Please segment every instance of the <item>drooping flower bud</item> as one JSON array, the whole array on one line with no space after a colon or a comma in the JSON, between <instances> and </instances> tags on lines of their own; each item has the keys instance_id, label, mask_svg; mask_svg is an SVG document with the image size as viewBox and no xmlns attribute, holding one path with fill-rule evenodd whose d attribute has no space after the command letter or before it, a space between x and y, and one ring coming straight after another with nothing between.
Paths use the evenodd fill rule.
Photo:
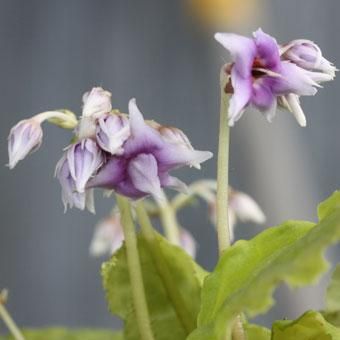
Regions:
<instances>
[{"instance_id":1,"label":"drooping flower bud","mask_svg":"<svg viewBox=\"0 0 340 340\"><path fill-rule=\"evenodd\" d=\"M57 164L55 174L59 181L62 189L62 201L64 205L65 213L68 207L72 208L74 206L81 210L87 208L90 212L95 213L94 201L93 194L93 189L88 189L84 192L77 192L75 181L72 176L70 171L69 164L66 154L64 154Z\"/></svg>"},{"instance_id":2,"label":"drooping flower bud","mask_svg":"<svg viewBox=\"0 0 340 340\"><path fill-rule=\"evenodd\" d=\"M281 47L281 51L282 59L290 61L294 63L298 66L306 70L315 72L319 72L324 73L325 81L329 81L335 77L336 68L333 64L323 57L322 53L318 45L311 41L303 39L298 39L300 40L295 40Z\"/></svg>"},{"instance_id":3,"label":"drooping flower bud","mask_svg":"<svg viewBox=\"0 0 340 340\"><path fill-rule=\"evenodd\" d=\"M13 169L19 161L24 159L27 155L39 149L42 142L43 134L40 122L35 117L31 117L33 118L23 120L18 123L12 128L8 137L8 149L9 161L8 165L10 169Z\"/></svg>"},{"instance_id":4,"label":"drooping flower bud","mask_svg":"<svg viewBox=\"0 0 340 340\"><path fill-rule=\"evenodd\" d=\"M99 118L103 114L108 113L112 110L111 99L111 92L107 91L100 87L94 87L91 91L87 92L83 96L83 108L82 117L88 117Z\"/></svg>"},{"instance_id":5,"label":"drooping flower bud","mask_svg":"<svg viewBox=\"0 0 340 340\"><path fill-rule=\"evenodd\" d=\"M95 257L105 256L106 255L110 256L112 254L121 247L124 239L124 236L119 212L114 211L112 215L102 220L96 225L93 237L90 246L90 254Z\"/></svg>"},{"instance_id":6,"label":"drooping flower bud","mask_svg":"<svg viewBox=\"0 0 340 340\"><path fill-rule=\"evenodd\" d=\"M179 236L180 238L180 246L193 258L195 258L196 257L197 245L196 241L192 235L187 229L182 228L181 227Z\"/></svg>"},{"instance_id":7,"label":"drooping flower bud","mask_svg":"<svg viewBox=\"0 0 340 340\"><path fill-rule=\"evenodd\" d=\"M130 134L129 120L125 115L117 113L107 114L103 115L99 118L97 122L96 137L97 142L102 149L108 152L113 155L116 154L121 154L123 150L122 147L124 143L128 138Z\"/></svg>"},{"instance_id":8,"label":"drooping flower bud","mask_svg":"<svg viewBox=\"0 0 340 340\"><path fill-rule=\"evenodd\" d=\"M104 160L104 157L103 153L96 143L96 142L90 139L84 139L72 145L66 150L66 156L70 173L74 181L76 190L80 193L84 192L86 185L89 180L95 173L102 164Z\"/></svg>"}]
</instances>

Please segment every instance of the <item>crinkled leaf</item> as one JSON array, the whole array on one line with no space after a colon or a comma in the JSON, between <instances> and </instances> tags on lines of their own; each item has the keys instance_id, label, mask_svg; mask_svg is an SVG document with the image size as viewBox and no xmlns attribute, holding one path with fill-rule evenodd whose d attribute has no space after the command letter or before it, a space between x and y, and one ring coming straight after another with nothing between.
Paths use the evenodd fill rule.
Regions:
<instances>
[{"instance_id":1,"label":"crinkled leaf","mask_svg":"<svg viewBox=\"0 0 340 340\"><path fill-rule=\"evenodd\" d=\"M140 234L138 237L138 247L140 256L147 302L149 309L152 329L156 339L159 340L186 339L187 333L179 319L162 277L152 257L151 252L145 239ZM132 300L130 284L124 245L109 261L104 264L102 270L103 282L106 293L110 311L114 314L122 318L125 322L125 335L126 339L140 339L138 332L137 325ZM186 308L194 320L196 320L200 306L200 296L203 280L206 275L205 271L196 264L191 257L178 247L171 245L158 234L154 242L158 242L165 264L172 274L172 284L176 286L182 297L185 303Z\"/></svg>"},{"instance_id":2,"label":"crinkled leaf","mask_svg":"<svg viewBox=\"0 0 340 340\"><path fill-rule=\"evenodd\" d=\"M315 282L319 275L327 269L328 265L324 258L323 253L326 247L340 238L340 209L337 203L340 199L340 195L335 193L336 198L332 197L326 201L331 202L332 208L324 204L321 210L322 221L316 226L307 222L287 222L280 226L268 229L249 241L240 241L225 251L213 273L206 278L202 291L202 306L198 320L198 329L191 334L190 339L220 339L227 327L230 336L230 327L235 316L241 312L245 312L250 316L254 316L268 310L274 302L272 296L275 287L283 281L292 286L301 286Z\"/></svg>"},{"instance_id":3,"label":"crinkled leaf","mask_svg":"<svg viewBox=\"0 0 340 340\"><path fill-rule=\"evenodd\" d=\"M23 333L25 340L123 340L123 336L121 332L114 332L109 330L93 329L73 329L75 330L56 327L51 328L31 329L24 330ZM6 337L0 337L1 340L12 340L14 337L8 336Z\"/></svg>"},{"instance_id":4,"label":"crinkled leaf","mask_svg":"<svg viewBox=\"0 0 340 340\"><path fill-rule=\"evenodd\" d=\"M294 321L278 321L274 323L272 331L272 340L340 340L340 329L334 326L329 323L323 318L322 314L314 311L307 312L298 319Z\"/></svg>"},{"instance_id":5,"label":"crinkled leaf","mask_svg":"<svg viewBox=\"0 0 340 340\"><path fill-rule=\"evenodd\" d=\"M336 268L333 274L329 285L327 289L326 300L326 310L329 312L340 312L340 263Z\"/></svg>"},{"instance_id":6,"label":"crinkled leaf","mask_svg":"<svg viewBox=\"0 0 340 340\"><path fill-rule=\"evenodd\" d=\"M246 339L249 340L271 340L271 331L267 328L258 325L252 324L246 324L245 323L244 328L246 335Z\"/></svg>"}]
</instances>

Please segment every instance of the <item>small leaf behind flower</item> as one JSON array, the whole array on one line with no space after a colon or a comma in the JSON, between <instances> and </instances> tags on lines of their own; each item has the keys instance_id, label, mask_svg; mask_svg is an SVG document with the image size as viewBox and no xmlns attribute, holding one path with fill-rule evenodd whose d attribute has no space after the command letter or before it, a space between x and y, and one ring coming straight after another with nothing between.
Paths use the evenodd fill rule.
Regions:
<instances>
[{"instance_id":1,"label":"small leaf behind flower","mask_svg":"<svg viewBox=\"0 0 340 340\"><path fill-rule=\"evenodd\" d=\"M151 324L155 339L160 340L178 340L185 339L187 335L175 311L174 307L158 270L154 262L146 240L139 234L138 241L138 246L141 263L147 302L149 309ZM135 340L140 339L138 332L136 319L132 301L131 290L127 265L125 245L107 262L103 264L102 270L103 282L110 311L114 314L122 318L125 322L125 328L124 335L127 340ZM159 242L159 247L163 257L173 277L173 284L175 284L180 292L185 302L187 310L195 320L199 312L201 287L206 273L195 263L193 259L180 248L172 245L158 234L155 242Z\"/></svg>"},{"instance_id":2,"label":"small leaf behind flower","mask_svg":"<svg viewBox=\"0 0 340 340\"><path fill-rule=\"evenodd\" d=\"M317 225L307 222L287 222L280 226L268 229L249 241L240 241L225 251L213 273L206 278L202 292L202 305L198 320L198 329L191 334L189 340L220 339L228 327L229 331L234 318L241 312L245 312L251 317L267 311L274 303L272 296L274 290L281 282L285 282L292 286L301 286L316 282L318 276L328 268L328 264L325 260L323 254L326 247L340 239L340 195L336 193L321 205L321 213L322 221Z\"/></svg>"},{"instance_id":3,"label":"small leaf behind flower","mask_svg":"<svg viewBox=\"0 0 340 340\"><path fill-rule=\"evenodd\" d=\"M114 332L109 330L95 329L70 329L55 327L51 328L29 329L23 330L23 334L26 340L123 340L123 334L120 332ZM11 340L14 339L10 336L0 337L0 340Z\"/></svg>"},{"instance_id":4,"label":"small leaf behind flower","mask_svg":"<svg viewBox=\"0 0 340 340\"><path fill-rule=\"evenodd\" d=\"M325 320L321 313L313 311L307 312L298 319L294 321L278 321L274 323L272 331L272 340L336 340L340 339L340 329L332 325Z\"/></svg>"}]
</instances>

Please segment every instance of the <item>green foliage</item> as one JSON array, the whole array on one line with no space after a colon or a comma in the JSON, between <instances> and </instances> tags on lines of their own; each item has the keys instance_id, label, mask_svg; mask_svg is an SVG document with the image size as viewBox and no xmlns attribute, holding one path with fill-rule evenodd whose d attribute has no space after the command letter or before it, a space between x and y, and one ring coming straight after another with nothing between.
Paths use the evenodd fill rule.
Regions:
<instances>
[{"instance_id":1,"label":"green foliage","mask_svg":"<svg viewBox=\"0 0 340 340\"><path fill-rule=\"evenodd\" d=\"M147 301L149 309L152 329L156 339L161 340L175 339L177 340L186 339L187 333L179 318L167 287L164 283L164 277L155 263L151 252L150 245L140 234L138 240L138 247L140 255L143 276ZM178 247L171 245L163 238L158 234L154 242L158 242L158 246L161 253L157 256L162 256L164 264L170 272L172 281L170 285L177 288L185 304L186 308L195 321L198 314L200 306L200 296L203 279L206 274L183 250ZM125 322L125 334L126 339L140 339L136 325L136 320L132 300L125 248L124 245L110 260L103 265L102 270L103 282L106 293L110 311L114 314L122 318Z\"/></svg>"},{"instance_id":2,"label":"green foliage","mask_svg":"<svg viewBox=\"0 0 340 340\"><path fill-rule=\"evenodd\" d=\"M311 223L289 221L280 226L268 229L249 241L240 241L225 251L215 269L205 280L202 292L202 305L198 319L198 329L191 334L190 340L219 339L224 335L227 327L229 332L226 337L230 336L230 329L235 316L244 311L250 316L266 312L274 302L272 296L275 287L283 281L292 286L301 286L315 282L319 275L325 271L328 267L323 255L325 248L340 239L340 196L337 192L326 201L320 205L319 212L322 221L316 226Z\"/></svg>"},{"instance_id":3,"label":"green foliage","mask_svg":"<svg viewBox=\"0 0 340 340\"><path fill-rule=\"evenodd\" d=\"M327 290L326 299L326 307L327 311L332 312L340 311L340 263L336 268L333 274L329 285Z\"/></svg>"},{"instance_id":4,"label":"green foliage","mask_svg":"<svg viewBox=\"0 0 340 340\"><path fill-rule=\"evenodd\" d=\"M336 340L340 339L340 329L332 325L325 320L321 313L309 311L302 316L298 319L294 321L278 321L274 323L272 333L272 340L297 340L295 339L304 340Z\"/></svg>"},{"instance_id":5,"label":"green foliage","mask_svg":"<svg viewBox=\"0 0 340 340\"><path fill-rule=\"evenodd\" d=\"M246 339L249 340L271 340L271 331L268 329L264 327L259 326L254 324L245 324L244 327L246 335Z\"/></svg>"},{"instance_id":6,"label":"green foliage","mask_svg":"<svg viewBox=\"0 0 340 340\"><path fill-rule=\"evenodd\" d=\"M22 332L26 340L123 340L123 336L121 332L113 332L108 330L94 329L84 329L74 330L62 328L52 327L54 328L31 329L27 329ZM14 339L10 336L5 337L0 337L0 340L10 340Z\"/></svg>"}]
</instances>

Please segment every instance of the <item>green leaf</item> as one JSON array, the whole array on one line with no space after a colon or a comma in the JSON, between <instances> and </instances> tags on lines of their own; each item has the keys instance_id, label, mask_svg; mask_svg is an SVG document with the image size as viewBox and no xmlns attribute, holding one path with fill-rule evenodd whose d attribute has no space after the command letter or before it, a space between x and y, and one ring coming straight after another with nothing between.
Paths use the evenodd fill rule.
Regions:
<instances>
[{"instance_id":1,"label":"green leaf","mask_svg":"<svg viewBox=\"0 0 340 340\"><path fill-rule=\"evenodd\" d=\"M308 222L287 222L280 226L268 229L249 241L240 241L225 251L213 273L206 278L202 291L202 305L198 320L198 329L191 334L190 340L199 339L220 339L227 327L230 336L231 325L236 315L245 311L250 317L265 312L275 303L272 296L274 290L281 282L285 282L292 286L301 286L315 282L319 275L327 269L328 265L324 258L323 253L326 247L340 239L340 209L338 203L340 199L340 195L336 193L331 198L321 205L320 209L322 221L316 226Z\"/></svg>"},{"instance_id":2,"label":"green leaf","mask_svg":"<svg viewBox=\"0 0 340 340\"><path fill-rule=\"evenodd\" d=\"M272 340L340 340L340 329L332 325L326 321L320 313L313 311L307 312L298 319L294 321L278 321L274 323L272 333Z\"/></svg>"},{"instance_id":3,"label":"green leaf","mask_svg":"<svg viewBox=\"0 0 340 340\"><path fill-rule=\"evenodd\" d=\"M170 297L162 276L152 257L147 241L140 234L138 237L138 247L140 255L142 270L147 301L149 309L152 329L156 339L159 340L185 339L187 334L176 312L173 302ZM200 306L200 296L203 280L206 275L205 271L198 266L188 254L180 248L172 245L158 234L154 241L157 242L160 250L164 259L164 263L170 271L173 282L171 284L177 287L185 303L186 308L194 320L196 320ZM125 322L125 336L127 340L134 339L140 339L136 325L136 321L132 301L131 291L127 266L127 261L125 253L125 246L123 246L111 259L103 265L102 270L103 282L106 293L110 311L114 314L122 318Z\"/></svg>"},{"instance_id":4,"label":"green leaf","mask_svg":"<svg viewBox=\"0 0 340 340\"><path fill-rule=\"evenodd\" d=\"M338 209L340 209L340 191L335 191L331 196L321 203L319 204L318 209L318 216L320 221L329 215L334 211Z\"/></svg>"},{"instance_id":5,"label":"green leaf","mask_svg":"<svg viewBox=\"0 0 340 340\"><path fill-rule=\"evenodd\" d=\"M335 312L340 311L340 264L338 264L333 274L329 285L327 289L326 300L326 310L329 312Z\"/></svg>"},{"instance_id":6,"label":"green leaf","mask_svg":"<svg viewBox=\"0 0 340 340\"><path fill-rule=\"evenodd\" d=\"M245 331L247 336L246 337L247 340L271 340L271 331L267 328L258 325L252 324L245 324L244 327Z\"/></svg>"},{"instance_id":7,"label":"green leaf","mask_svg":"<svg viewBox=\"0 0 340 340\"><path fill-rule=\"evenodd\" d=\"M24 330L23 333L25 340L123 340L123 336L121 332L113 332L108 330L96 329L84 329L74 330L62 328L52 327L54 328L28 329ZM0 340L12 340L14 337L8 336L6 337L0 337Z\"/></svg>"}]
</instances>

